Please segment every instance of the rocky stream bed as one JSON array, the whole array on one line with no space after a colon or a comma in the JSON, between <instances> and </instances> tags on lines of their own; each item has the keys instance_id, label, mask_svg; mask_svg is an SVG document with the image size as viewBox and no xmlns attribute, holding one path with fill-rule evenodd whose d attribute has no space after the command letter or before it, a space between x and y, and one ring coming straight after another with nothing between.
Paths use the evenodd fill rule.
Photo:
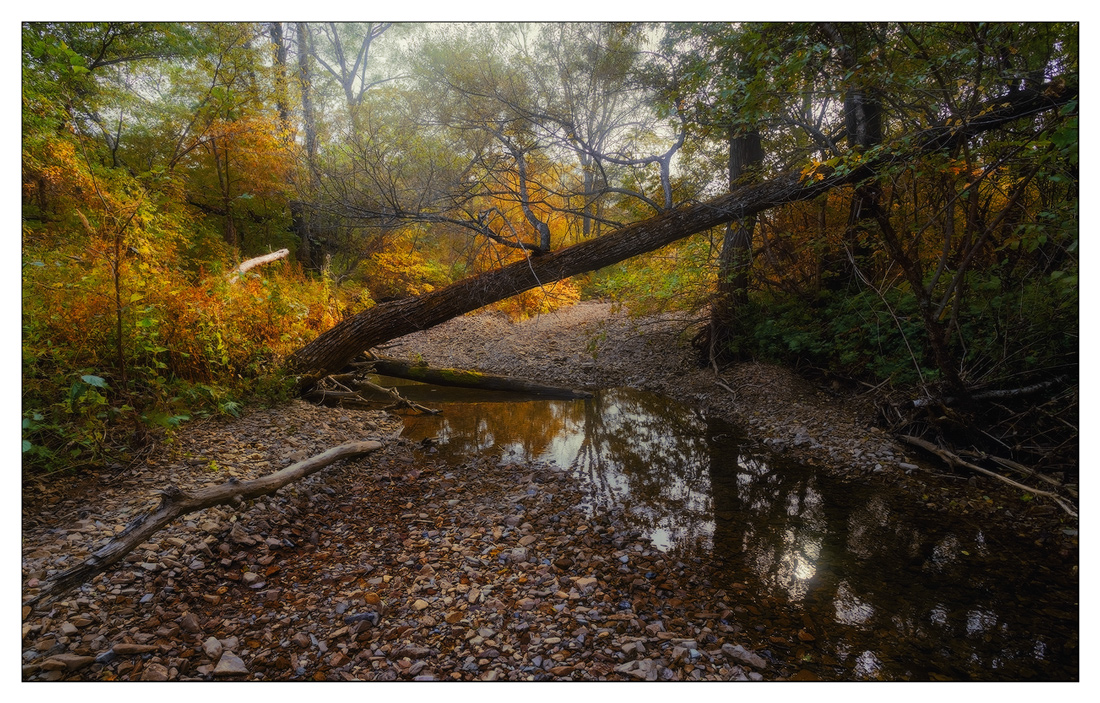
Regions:
<instances>
[{"instance_id":1,"label":"rocky stream bed","mask_svg":"<svg viewBox=\"0 0 1100 703\"><path fill-rule=\"evenodd\" d=\"M124 563L44 609L23 608L21 662L24 681L348 680L486 681L595 680L663 681L851 679L854 663L813 651L828 624L790 610L744 583L717 579L699 558L658 550L614 508L588 514L577 509L583 490L565 468L482 456L446 461L400 436L402 419L378 410L321 407L295 400L285 406L251 411L241 418L191 422L138 469L24 483L22 518L22 595L28 599L43 581L87 556L158 500L156 491L170 482L184 489L262 475L350 440L378 439L383 449L336 465L237 509L209 508L163 530L128 556ZM515 325L496 313L468 316L400 340L382 350L388 355L578 387L630 386L662 393L742 426L763 447L860 481L890 482L927 498L928 511L949 511L948 500L988 519L1000 519L988 499L999 487L963 477L929 488L930 467L873 427L869 399L815 386L778 367L747 363L722 372L698 368L682 334L689 323L671 316L634 320L603 303L585 303ZM1069 549L1051 506L1036 502L1012 516L1030 539Z\"/></svg>"}]
</instances>

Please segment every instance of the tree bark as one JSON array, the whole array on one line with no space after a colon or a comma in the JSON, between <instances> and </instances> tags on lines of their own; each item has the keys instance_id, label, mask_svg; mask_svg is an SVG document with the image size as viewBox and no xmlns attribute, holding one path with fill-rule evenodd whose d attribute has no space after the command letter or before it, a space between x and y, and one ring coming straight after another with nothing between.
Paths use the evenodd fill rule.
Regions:
<instances>
[{"instance_id":1,"label":"tree bark","mask_svg":"<svg viewBox=\"0 0 1100 703\"><path fill-rule=\"evenodd\" d=\"M120 561L132 550L166 525L181 516L217 505L232 504L272 493L282 487L306 477L339 460L364 455L383 447L381 443L373 441L362 441L343 444L281 470L254 480L241 482L233 480L223 484L186 492L170 485L161 491L161 503L153 510L140 516L129 523L124 531L81 563L57 575L43 585L38 594L24 604L28 605L55 600L66 592L88 581Z\"/></svg>"},{"instance_id":2,"label":"tree bark","mask_svg":"<svg viewBox=\"0 0 1100 703\"><path fill-rule=\"evenodd\" d=\"M384 358L370 361L376 374L445 386L501 391L519 392L555 398L572 399L593 397L591 392L546 385L523 379L492 375L470 370L446 368L437 368L412 364L401 360Z\"/></svg>"},{"instance_id":3,"label":"tree bark","mask_svg":"<svg viewBox=\"0 0 1100 703\"><path fill-rule=\"evenodd\" d=\"M426 329L452 318L534 288L584 272L595 270L660 248L681 239L731 221L746 218L773 207L813 199L836 187L863 182L900 161L949 148L981 133L1021 118L1062 106L1078 96L1077 84L1058 79L1037 90L1016 93L984 104L974 118L957 125L933 127L904 140L900 149L869 160L841 175L823 166L806 178L801 172L787 172L769 181L744 186L711 201L681 208L621 228L601 237L478 275L414 298L384 303L344 320L296 352L288 360L289 369L299 375L299 388L307 387L321 377L340 370L363 350L413 332Z\"/></svg>"}]
</instances>

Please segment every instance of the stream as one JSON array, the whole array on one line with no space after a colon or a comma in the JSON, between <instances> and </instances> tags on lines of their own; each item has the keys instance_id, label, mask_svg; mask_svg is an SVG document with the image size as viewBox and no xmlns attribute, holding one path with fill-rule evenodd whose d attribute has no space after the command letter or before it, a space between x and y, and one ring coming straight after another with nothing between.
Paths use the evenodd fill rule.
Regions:
<instances>
[{"instance_id":1,"label":"stream","mask_svg":"<svg viewBox=\"0 0 1100 703\"><path fill-rule=\"evenodd\" d=\"M839 678L878 680L1075 680L1079 679L1077 554L1059 555L1004 528L980 524L961 514L947 518L901 492L833 477L823 471L751 449L740 429L656 394L628 389L607 389L586 400L540 400L507 393L479 392L380 379L413 400L444 409L440 416L407 416L404 436L455 462L474 454L502 457L501 461L554 463L583 483L588 499L579 509L594 511L621 505L631 527L643 530L657 548L708 564L712 583L738 592L735 602L748 602L736 620L775 643L777 654L836 671Z\"/></svg>"}]
</instances>

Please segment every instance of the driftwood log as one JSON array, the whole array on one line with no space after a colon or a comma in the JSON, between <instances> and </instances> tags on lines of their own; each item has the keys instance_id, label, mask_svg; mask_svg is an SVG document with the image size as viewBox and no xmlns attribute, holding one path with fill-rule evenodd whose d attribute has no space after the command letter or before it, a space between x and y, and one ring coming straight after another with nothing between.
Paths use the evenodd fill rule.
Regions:
<instances>
[{"instance_id":1,"label":"driftwood log","mask_svg":"<svg viewBox=\"0 0 1100 703\"><path fill-rule=\"evenodd\" d=\"M231 480L225 483L188 492L171 485L161 491L161 502L156 508L132 520L120 534L79 564L58 574L43 584L39 592L23 605L51 602L107 570L120 561L130 552L166 525L180 517L206 508L227 504L239 505L243 501L269 494L291 483L306 477L339 460L364 455L383 447L381 443L374 441L360 441L339 445L281 470L251 481Z\"/></svg>"},{"instance_id":2,"label":"driftwood log","mask_svg":"<svg viewBox=\"0 0 1100 703\"><path fill-rule=\"evenodd\" d=\"M235 269L231 275L235 278L253 268L285 257L289 254L289 250L285 248L272 253L247 260L243 262Z\"/></svg>"},{"instance_id":3,"label":"driftwood log","mask_svg":"<svg viewBox=\"0 0 1100 703\"><path fill-rule=\"evenodd\" d=\"M525 393L552 398L573 399L593 397L591 392L547 385L524 379L486 374L471 370L447 368L438 368L414 364L396 359L378 358L370 361L376 374L438 385L498 391L507 391Z\"/></svg>"}]
</instances>

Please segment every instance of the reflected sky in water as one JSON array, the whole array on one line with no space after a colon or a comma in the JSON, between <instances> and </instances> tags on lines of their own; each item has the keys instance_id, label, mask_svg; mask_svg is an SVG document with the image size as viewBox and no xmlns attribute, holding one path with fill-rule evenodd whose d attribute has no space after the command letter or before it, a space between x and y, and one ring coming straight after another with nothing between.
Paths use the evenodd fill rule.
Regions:
<instances>
[{"instance_id":1,"label":"reflected sky in water","mask_svg":"<svg viewBox=\"0 0 1100 703\"><path fill-rule=\"evenodd\" d=\"M750 450L736 427L706 417L665 397L628 389L611 389L584 401L485 402L462 391L405 387L403 393L444 408L443 415L408 417L405 436L415 440L433 437L440 451L460 459L471 454L489 454L510 461L552 462L580 477L588 492L587 511L613 505L627 508L632 525L645 531L657 548L710 560L719 578L748 585L751 592L778 600L797 617L805 616L819 628L813 647L798 652L853 679L913 679L1064 680L1078 677L1076 556L1062 561L1012 534L996 534L961 517L948 519L887 490L836 478Z\"/></svg>"}]
</instances>

